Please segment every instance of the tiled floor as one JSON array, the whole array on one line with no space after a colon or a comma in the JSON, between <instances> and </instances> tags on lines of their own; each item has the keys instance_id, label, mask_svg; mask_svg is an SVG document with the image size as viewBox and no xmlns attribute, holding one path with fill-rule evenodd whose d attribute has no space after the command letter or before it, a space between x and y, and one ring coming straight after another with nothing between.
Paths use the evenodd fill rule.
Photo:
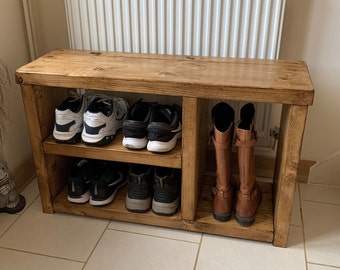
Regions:
<instances>
[{"instance_id":1,"label":"tiled floor","mask_svg":"<svg viewBox=\"0 0 340 270\"><path fill-rule=\"evenodd\" d=\"M285 270L289 269L328 270L340 269L340 188L334 188L298 183L290 232L288 248L275 248L271 244L189 232L83 217L61 214L48 215L42 213L36 180L25 189L22 194L26 197L27 207L19 214L12 215L0 214L0 270L15 269L35 270L44 269L71 269L140 269L177 269L211 269L215 270L222 269L252 269Z\"/></svg>"}]
</instances>

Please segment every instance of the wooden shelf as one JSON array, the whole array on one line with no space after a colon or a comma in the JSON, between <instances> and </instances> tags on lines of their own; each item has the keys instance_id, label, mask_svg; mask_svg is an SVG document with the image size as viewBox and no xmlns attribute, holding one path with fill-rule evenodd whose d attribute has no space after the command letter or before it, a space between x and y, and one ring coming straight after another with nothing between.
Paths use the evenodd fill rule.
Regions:
<instances>
[{"instance_id":1,"label":"wooden shelf","mask_svg":"<svg viewBox=\"0 0 340 270\"><path fill-rule=\"evenodd\" d=\"M136 163L167 167L176 168L181 168L182 161L181 148L181 140L178 140L176 146L172 151L165 153L154 153L150 152L145 149L139 150L129 150L122 146L122 133L118 132L112 143L108 145L99 147L90 146L83 143L71 144L66 144L56 143L52 136L49 136L43 143L44 152L49 154L62 155L77 157L107 160L109 160L130 163Z\"/></svg>"},{"instance_id":2,"label":"wooden shelf","mask_svg":"<svg viewBox=\"0 0 340 270\"><path fill-rule=\"evenodd\" d=\"M263 193L263 200L258 210L255 222L250 228L240 226L236 221L234 217L227 222L219 222L213 218L211 196L211 186L204 185L202 190L195 220L193 221L187 221L182 219L180 210L174 215L169 217L156 215L150 210L146 213L135 213L127 211L125 207L125 203L127 188L126 186L119 190L114 200L111 204L104 206L93 206L88 203L82 204L76 204L72 203L67 200L67 190L66 186L53 202L53 207L56 212L116 220L121 221L137 223L141 224L166 227L197 232L202 232L238 238L248 239L266 242L272 242L273 238L273 211L271 190L273 186L269 183L260 183Z\"/></svg>"}]
</instances>

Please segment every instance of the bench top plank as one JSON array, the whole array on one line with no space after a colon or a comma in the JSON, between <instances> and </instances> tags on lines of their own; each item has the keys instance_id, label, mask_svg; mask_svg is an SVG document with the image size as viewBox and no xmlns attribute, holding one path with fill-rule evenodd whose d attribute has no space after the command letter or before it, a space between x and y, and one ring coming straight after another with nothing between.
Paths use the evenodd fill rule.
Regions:
<instances>
[{"instance_id":1,"label":"bench top plank","mask_svg":"<svg viewBox=\"0 0 340 270\"><path fill-rule=\"evenodd\" d=\"M44 85L58 87L78 88L164 95L216 99L234 100L302 105L312 105L314 96L314 89L306 63L302 61L272 60L229 58L180 56L149 54L124 53L80 50L58 49L47 54L18 69L16 73L16 79L18 84Z\"/></svg>"}]
</instances>

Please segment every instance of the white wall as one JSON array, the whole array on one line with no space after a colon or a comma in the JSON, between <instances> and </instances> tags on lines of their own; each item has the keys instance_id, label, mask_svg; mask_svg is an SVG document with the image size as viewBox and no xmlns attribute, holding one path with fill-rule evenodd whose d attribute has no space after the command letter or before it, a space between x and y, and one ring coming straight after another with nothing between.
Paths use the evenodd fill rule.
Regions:
<instances>
[{"instance_id":1,"label":"white wall","mask_svg":"<svg viewBox=\"0 0 340 270\"><path fill-rule=\"evenodd\" d=\"M336 153L340 151L340 124L339 120L340 110L340 55L339 51L340 45L340 1L336 0L287 0L286 14L281 49L281 58L292 59L301 59L306 61L309 67L311 76L315 87L315 95L314 104L309 110L302 151L302 159L314 160L320 163L329 162L333 164L332 159L337 157ZM329 170L330 166L320 166L317 163L316 167L321 168L327 168L327 178L333 178L333 180L320 178L320 183L324 183L340 185L340 178L337 173ZM318 172L317 175L323 175Z\"/></svg>"},{"instance_id":2,"label":"white wall","mask_svg":"<svg viewBox=\"0 0 340 270\"><path fill-rule=\"evenodd\" d=\"M18 165L31 154L31 150L26 122L21 95L20 88L15 82L14 73L16 69L29 61L29 56L26 38L26 33L20 0L0 0L0 58L7 63L8 67L10 70L12 83L10 88L7 92L6 102L8 106L8 120L5 120L5 129L3 151L4 151L2 159L7 163L10 170L14 169Z\"/></svg>"},{"instance_id":3,"label":"white wall","mask_svg":"<svg viewBox=\"0 0 340 270\"><path fill-rule=\"evenodd\" d=\"M34 44L30 44L35 55L36 58L54 49L59 48L68 48L69 46L68 38L66 17L65 13L64 0L23 0L25 3L26 21L27 19L30 23L32 31L31 36Z\"/></svg>"},{"instance_id":4,"label":"white wall","mask_svg":"<svg viewBox=\"0 0 340 270\"><path fill-rule=\"evenodd\" d=\"M305 60L309 66L310 72L315 88L315 95L314 104L309 110L301 158L318 161L340 150L340 125L339 121L340 109L340 55L339 51L340 45L340 1L336 0L288 0L282 41L281 54L281 58L300 59Z\"/></svg>"}]
</instances>

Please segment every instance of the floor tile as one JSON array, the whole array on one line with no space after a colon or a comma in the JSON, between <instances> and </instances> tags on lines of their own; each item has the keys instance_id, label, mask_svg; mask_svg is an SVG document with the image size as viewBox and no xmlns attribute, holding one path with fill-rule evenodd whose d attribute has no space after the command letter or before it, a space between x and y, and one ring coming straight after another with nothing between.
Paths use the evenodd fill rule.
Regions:
<instances>
[{"instance_id":1,"label":"floor tile","mask_svg":"<svg viewBox=\"0 0 340 270\"><path fill-rule=\"evenodd\" d=\"M17 220L20 216L16 214L12 214L2 213L0 215L0 237L4 234L7 229Z\"/></svg>"},{"instance_id":2,"label":"floor tile","mask_svg":"<svg viewBox=\"0 0 340 270\"><path fill-rule=\"evenodd\" d=\"M199 245L197 243L193 243L137 234L111 230L107 230L104 234L86 265L85 270L91 270L120 269L118 270L129 269L150 270L155 269L159 270L174 269L178 270L183 269L194 269L194 266Z\"/></svg>"},{"instance_id":3,"label":"floor tile","mask_svg":"<svg viewBox=\"0 0 340 270\"><path fill-rule=\"evenodd\" d=\"M202 241L199 257L197 264L197 270L215 269L214 270L222 269L239 270L237 269L247 270L249 269L254 270L258 269L265 270L281 270L279 269L285 270L289 269L294 270L299 270L306 269L304 251L302 227L291 226L288 244L288 248L282 248L274 247L272 244L246 240L229 238L209 235L204 235Z\"/></svg>"},{"instance_id":4,"label":"floor tile","mask_svg":"<svg viewBox=\"0 0 340 270\"><path fill-rule=\"evenodd\" d=\"M305 200L317 202L321 202L333 204L339 204L340 206L340 188L327 186L318 185L306 184L300 183L301 200Z\"/></svg>"},{"instance_id":5,"label":"floor tile","mask_svg":"<svg viewBox=\"0 0 340 270\"><path fill-rule=\"evenodd\" d=\"M138 224L123 222L111 221L108 228L121 231L137 233L141 234L161 237L186 241L199 243L201 240L202 234L193 232L178 230L159 227L155 226L151 226Z\"/></svg>"},{"instance_id":6,"label":"floor tile","mask_svg":"<svg viewBox=\"0 0 340 270\"><path fill-rule=\"evenodd\" d=\"M320 265L312 264L308 264L308 270L339 270L339 268L330 266Z\"/></svg>"},{"instance_id":7,"label":"floor tile","mask_svg":"<svg viewBox=\"0 0 340 270\"><path fill-rule=\"evenodd\" d=\"M308 262L335 266L340 267L340 205L336 205L306 201L302 201L302 210L306 244L306 250Z\"/></svg>"},{"instance_id":8,"label":"floor tile","mask_svg":"<svg viewBox=\"0 0 340 270\"><path fill-rule=\"evenodd\" d=\"M25 211L39 195L39 190L37 180L38 179L34 179L21 193L25 198L26 202L26 205L23 211Z\"/></svg>"},{"instance_id":9,"label":"floor tile","mask_svg":"<svg viewBox=\"0 0 340 270\"><path fill-rule=\"evenodd\" d=\"M6 247L14 249L47 255L79 261L86 261L106 227L109 221L105 220L61 214L44 214L41 209L40 199L38 197L33 203L0 239L0 247Z\"/></svg>"},{"instance_id":10,"label":"floor tile","mask_svg":"<svg viewBox=\"0 0 340 270\"><path fill-rule=\"evenodd\" d=\"M44 269L53 270L58 270L62 269L73 270L81 270L84 264L82 263L44 256L28 253L16 251L0 248L0 254L1 270L12 270L16 269L17 270L21 269L30 270L46 270Z\"/></svg>"}]
</instances>

